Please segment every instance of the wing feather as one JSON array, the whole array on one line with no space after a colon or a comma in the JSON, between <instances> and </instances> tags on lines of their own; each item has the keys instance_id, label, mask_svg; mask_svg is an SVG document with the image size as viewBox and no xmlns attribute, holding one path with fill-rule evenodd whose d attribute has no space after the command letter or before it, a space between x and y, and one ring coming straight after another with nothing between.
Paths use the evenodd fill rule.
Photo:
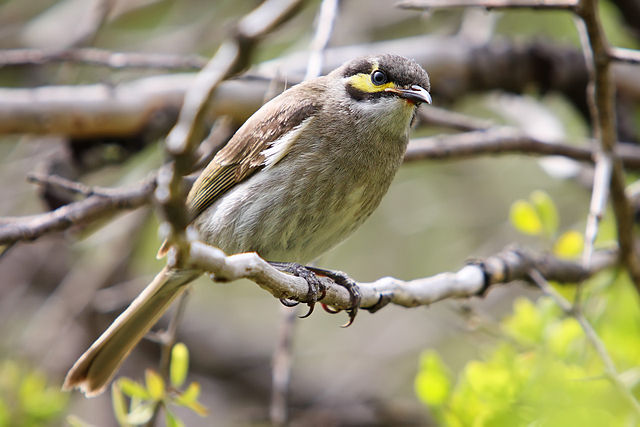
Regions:
<instances>
[{"instance_id":1,"label":"wing feather","mask_svg":"<svg viewBox=\"0 0 640 427\"><path fill-rule=\"evenodd\" d=\"M264 151L272 147L280 140L284 138L287 142L286 151L296 142L286 137L288 133L292 132L308 118L314 115L320 107L317 101L312 101L309 97L301 98L300 94L299 85L285 92L265 105L257 112L240 128L223 149L218 152L194 184L187 198L187 205L191 219L194 219L208 208L217 199L236 184L244 180L265 166L266 157ZM285 151L277 158L277 162L286 155ZM314 89L307 85L307 89ZM319 96L312 99L321 99Z\"/></svg>"}]
</instances>

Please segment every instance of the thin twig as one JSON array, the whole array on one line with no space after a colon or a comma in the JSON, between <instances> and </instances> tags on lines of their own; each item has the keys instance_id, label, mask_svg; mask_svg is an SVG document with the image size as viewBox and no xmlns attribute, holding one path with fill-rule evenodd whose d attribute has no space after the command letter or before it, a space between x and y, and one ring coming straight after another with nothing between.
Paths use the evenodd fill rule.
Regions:
<instances>
[{"instance_id":1,"label":"thin twig","mask_svg":"<svg viewBox=\"0 0 640 427\"><path fill-rule=\"evenodd\" d=\"M604 367L606 376L634 410L637 416L640 417L640 404L626 385L621 380L618 372L604 344L590 323L579 308L577 309L551 286L542 274L537 269L532 269L529 273L531 280L562 309L565 314L574 318L580 325L586 337L596 352Z\"/></svg>"},{"instance_id":2,"label":"thin twig","mask_svg":"<svg viewBox=\"0 0 640 427\"><path fill-rule=\"evenodd\" d=\"M108 214L123 209L134 209L151 202L151 197L156 186L155 177L150 177L132 187L112 190L108 197L101 195L94 195L44 214L21 217L0 217L0 244L10 243L22 240L33 240L46 234L67 229L72 226L89 223L103 217Z\"/></svg>"},{"instance_id":3,"label":"thin twig","mask_svg":"<svg viewBox=\"0 0 640 427\"><path fill-rule=\"evenodd\" d=\"M609 47L609 55L612 60L620 62L624 62L632 64L640 64L640 50L623 48L617 47Z\"/></svg>"},{"instance_id":4,"label":"thin twig","mask_svg":"<svg viewBox=\"0 0 640 427\"><path fill-rule=\"evenodd\" d=\"M189 294L188 290L180 295L177 305L171 317L166 331L161 334L162 338L161 355L159 366L160 366L160 373L167 382L169 383L170 366L172 349L176 342L178 327L184 314Z\"/></svg>"},{"instance_id":5,"label":"thin twig","mask_svg":"<svg viewBox=\"0 0 640 427\"><path fill-rule=\"evenodd\" d=\"M70 180L66 178L55 175L49 175L32 172L27 175L27 181L41 185L49 185L54 186L88 197L95 195L103 197L110 197L113 195L118 195L121 190L108 188L89 186L79 182Z\"/></svg>"},{"instance_id":6,"label":"thin twig","mask_svg":"<svg viewBox=\"0 0 640 427\"><path fill-rule=\"evenodd\" d=\"M403 9L426 10L431 9L452 8L481 7L487 9L519 8L542 9L571 10L577 6L579 0L404 0L396 3L396 6Z\"/></svg>"},{"instance_id":7,"label":"thin twig","mask_svg":"<svg viewBox=\"0 0 640 427\"><path fill-rule=\"evenodd\" d=\"M298 312L297 307L290 307L282 306L282 319L280 324L280 328L272 360L272 385L270 411L270 420L273 426L279 426L286 425L288 418L288 394L291 375L291 370L293 359L293 339Z\"/></svg>"},{"instance_id":8,"label":"thin twig","mask_svg":"<svg viewBox=\"0 0 640 427\"><path fill-rule=\"evenodd\" d=\"M321 4L314 38L311 45L310 54L307 65L307 69L304 80L315 78L321 74L324 54L329 42L331 36L336 15L339 4L339 0L323 0Z\"/></svg>"}]
</instances>

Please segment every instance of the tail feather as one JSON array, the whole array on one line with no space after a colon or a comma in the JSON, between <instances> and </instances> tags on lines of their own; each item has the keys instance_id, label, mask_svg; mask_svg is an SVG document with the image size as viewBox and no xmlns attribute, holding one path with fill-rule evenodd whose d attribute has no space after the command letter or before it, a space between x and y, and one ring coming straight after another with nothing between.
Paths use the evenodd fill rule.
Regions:
<instances>
[{"instance_id":1,"label":"tail feather","mask_svg":"<svg viewBox=\"0 0 640 427\"><path fill-rule=\"evenodd\" d=\"M143 291L75 363L68 373L63 386L63 391L78 388L88 397L99 395L106 387L124 360L136 345L166 311L173 300L185 290L187 284L199 276L198 272L191 270L173 270L165 267Z\"/></svg>"}]
</instances>

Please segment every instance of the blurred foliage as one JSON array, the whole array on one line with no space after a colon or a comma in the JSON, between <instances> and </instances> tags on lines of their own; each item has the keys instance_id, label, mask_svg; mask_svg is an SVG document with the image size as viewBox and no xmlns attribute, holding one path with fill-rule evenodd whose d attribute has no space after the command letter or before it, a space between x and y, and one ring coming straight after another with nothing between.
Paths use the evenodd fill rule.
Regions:
<instances>
[{"instance_id":1,"label":"blurred foliage","mask_svg":"<svg viewBox=\"0 0 640 427\"><path fill-rule=\"evenodd\" d=\"M190 383L184 390L180 390L188 374L188 360L189 356L187 347L182 343L177 343L172 347L170 366L170 380L168 386L160 374L148 368L145 373L145 385L124 377L122 377L112 384L112 400L115 417L119 425L124 427L129 426L146 424L153 418L159 406L164 408L165 422L168 427L177 427L185 425L171 410L170 405L182 406L190 409L199 415L204 416L208 415L208 411L198 400L200 393L200 385L195 382Z\"/></svg>"},{"instance_id":2,"label":"blurred foliage","mask_svg":"<svg viewBox=\"0 0 640 427\"><path fill-rule=\"evenodd\" d=\"M69 398L68 394L60 391L58 385L50 385L46 376L39 371L13 360L7 359L0 362L0 426L20 426L24 427L54 425L66 409Z\"/></svg>"},{"instance_id":3,"label":"blurred foliage","mask_svg":"<svg viewBox=\"0 0 640 427\"><path fill-rule=\"evenodd\" d=\"M433 414L444 426L565 426L570 425L593 426L624 426L639 425L638 416L603 373L603 365L575 319L566 317L550 298L542 297L535 302L522 298L514 302L513 313L501 322L503 337L479 359L469 362L455 380L435 352L425 352L421 358L420 369L415 381L415 387L418 398L431 409ZM637 294L626 276L609 271L584 284L590 289L604 287L597 300L589 301L588 317L605 343L627 386L632 389L636 398L640 398L640 309Z\"/></svg>"},{"instance_id":4,"label":"blurred foliage","mask_svg":"<svg viewBox=\"0 0 640 427\"><path fill-rule=\"evenodd\" d=\"M510 221L516 230L524 234L542 237L552 242L553 249L553 253L560 258L570 259L578 257L582 252L584 245L584 240L582 234L575 230L569 230L557 237L559 222L558 209L549 195L545 191L537 190L530 194L529 200L519 199L512 204L509 215Z\"/></svg>"},{"instance_id":5,"label":"blurred foliage","mask_svg":"<svg viewBox=\"0 0 640 427\"><path fill-rule=\"evenodd\" d=\"M627 426L640 424L639 416L605 375L603 363L587 338L577 320L566 315L551 298L544 296L534 302L520 297L513 303L513 312L500 322L499 339L484 351L480 358L468 362L455 379L438 354L432 351L423 352L414 385L417 397L430 408L435 418L445 426L565 426L570 425L593 426ZM640 303L638 295L628 277L610 268L582 284L582 310L601 338L621 375L622 380L636 398L640 398ZM510 217L513 226L522 233L542 236L552 243L556 256L572 258L579 255L583 247L582 234L574 230L567 231L554 240L557 233L558 216L554 201L543 191L534 191L528 200L518 200L511 206ZM566 297L574 297L575 287L555 283L554 287Z\"/></svg>"}]
</instances>

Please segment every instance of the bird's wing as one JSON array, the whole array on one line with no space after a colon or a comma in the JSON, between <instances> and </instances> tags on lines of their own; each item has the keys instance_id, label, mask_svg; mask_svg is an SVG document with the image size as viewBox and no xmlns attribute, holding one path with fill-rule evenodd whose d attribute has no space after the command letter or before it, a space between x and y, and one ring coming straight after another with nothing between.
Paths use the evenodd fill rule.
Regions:
<instances>
[{"instance_id":1,"label":"bird's wing","mask_svg":"<svg viewBox=\"0 0 640 427\"><path fill-rule=\"evenodd\" d=\"M308 98L299 99L299 91L290 90L272 101L272 105L260 110L247 120L226 145L220 150L195 182L187 198L187 205L191 219L195 218L207 209L213 202L236 184L246 179L260 169L272 166L285 156L297 139L298 135L313 118L319 108L318 101L313 101Z\"/></svg>"}]
</instances>

